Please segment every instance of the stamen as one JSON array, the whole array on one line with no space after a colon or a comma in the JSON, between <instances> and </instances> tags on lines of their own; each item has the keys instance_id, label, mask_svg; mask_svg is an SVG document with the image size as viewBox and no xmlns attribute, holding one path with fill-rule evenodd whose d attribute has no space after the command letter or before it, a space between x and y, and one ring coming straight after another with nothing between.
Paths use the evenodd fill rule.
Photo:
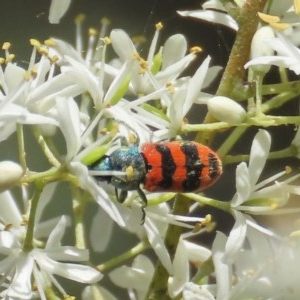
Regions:
<instances>
[{"instance_id":1,"label":"stamen","mask_svg":"<svg viewBox=\"0 0 300 300\"><path fill-rule=\"evenodd\" d=\"M285 169L286 174L290 174L292 172L292 168L290 166L286 166Z\"/></svg>"},{"instance_id":2,"label":"stamen","mask_svg":"<svg viewBox=\"0 0 300 300\"><path fill-rule=\"evenodd\" d=\"M51 39L48 39L44 41L44 44L49 47L55 47L56 45L56 44L55 40Z\"/></svg>"},{"instance_id":3,"label":"stamen","mask_svg":"<svg viewBox=\"0 0 300 300\"><path fill-rule=\"evenodd\" d=\"M280 18L277 16L270 15L259 12L258 11L258 15L260 19L266 23L270 24L272 23L276 23L280 22Z\"/></svg>"},{"instance_id":4,"label":"stamen","mask_svg":"<svg viewBox=\"0 0 300 300\"><path fill-rule=\"evenodd\" d=\"M12 62L15 57L15 55L13 54L9 54L6 58L5 63L7 63Z\"/></svg>"},{"instance_id":5,"label":"stamen","mask_svg":"<svg viewBox=\"0 0 300 300\"><path fill-rule=\"evenodd\" d=\"M38 49L41 47L41 44L38 40L34 39L30 39L30 44L34 47Z\"/></svg>"},{"instance_id":6,"label":"stamen","mask_svg":"<svg viewBox=\"0 0 300 300\"><path fill-rule=\"evenodd\" d=\"M278 30L282 31L292 26L290 25L292 24L286 23L282 23L278 22L280 23L270 23L270 26L275 29Z\"/></svg>"},{"instance_id":7,"label":"stamen","mask_svg":"<svg viewBox=\"0 0 300 300\"><path fill-rule=\"evenodd\" d=\"M100 39L102 40L104 44L109 45L111 44L111 39L109 37L105 37Z\"/></svg>"},{"instance_id":8,"label":"stamen","mask_svg":"<svg viewBox=\"0 0 300 300\"><path fill-rule=\"evenodd\" d=\"M2 50L9 50L11 46L11 43L9 42L4 42L2 46Z\"/></svg>"},{"instance_id":9,"label":"stamen","mask_svg":"<svg viewBox=\"0 0 300 300\"><path fill-rule=\"evenodd\" d=\"M294 9L296 14L300 14L300 0L294 0Z\"/></svg>"},{"instance_id":10,"label":"stamen","mask_svg":"<svg viewBox=\"0 0 300 300\"><path fill-rule=\"evenodd\" d=\"M42 46L41 46L38 50L41 55L48 56L48 49Z\"/></svg>"},{"instance_id":11,"label":"stamen","mask_svg":"<svg viewBox=\"0 0 300 300\"><path fill-rule=\"evenodd\" d=\"M85 18L85 16L84 14L80 14L76 16L74 22L75 20L76 28L76 50L80 53L81 53L83 49L82 32L82 24Z\"/></svg>"},{"instance_id":12,"label":"stamen","mask_svg":"<svg viewBox=\"0 0 300 300\"><path fill-rule=\"evenodd\" d=\"M159 22L155 24L156 30L161 30L163 28L163 24L160 22Z\"/></svg>"},{"instance_id":13,"label":"stamen","mask_svg":"<svg viewBox=\"0 0 300 300\"><path fill-rule=\"evenodd\" d=\"M84 22L86 16L83 14L78 14L75 18L74 20L76 25L81 24Z\"/></svg>"},{"instance_id":14,"label":"stamen","mask_svg":"<svg viewBox=\"0 0 300 300\"><path fill-rule=\"evenodd\" d=\"M195 47L190 48L190 53L196 54L201 52L204 50L202 48L198 46L193 46Z\"/></svg>"}]
</instances>

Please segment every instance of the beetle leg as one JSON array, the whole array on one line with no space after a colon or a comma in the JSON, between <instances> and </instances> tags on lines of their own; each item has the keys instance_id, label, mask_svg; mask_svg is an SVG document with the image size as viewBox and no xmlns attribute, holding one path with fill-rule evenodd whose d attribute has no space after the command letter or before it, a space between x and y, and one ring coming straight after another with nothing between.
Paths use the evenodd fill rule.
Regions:
<instances>
[{"instance_id":1,"label":"beetle leg","mask_svg":"<svg viewBox=\"0 0 300 300\"><path fill-rule=\"evenodd\" d=\"M115 188L115 193L117 200L119 203L123 203L127 197L127 191L125 190L121 190L119 194L118 191L118 190L119 189Z\"/></svg>"},{"instance_id":2,"label":"beetle leg","mask_svg":"<svg viewBox=\"0 0 300 300\"><path fill-rule=\"evenodd\" d=\"M136 190L142 201L143 202L142 205L141 210L142 208L142 214L141 225L143 225L144 224L146 215L145 208L146 207L148 202L145 194L141 189L139 186Z\"/></svg>"}]
</instances>

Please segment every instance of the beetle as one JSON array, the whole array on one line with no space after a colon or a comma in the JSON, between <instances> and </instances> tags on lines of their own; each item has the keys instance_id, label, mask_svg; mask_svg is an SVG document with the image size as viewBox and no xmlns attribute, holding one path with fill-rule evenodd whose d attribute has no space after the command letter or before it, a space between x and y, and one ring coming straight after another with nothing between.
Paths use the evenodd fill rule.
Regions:
<instances>
[{"instance_id":1,"label":"beetle","mask_svg":"<svg viewBox=\"0 0 300 300\"><path fill-rule=\"evenodd\" d=\"M122 203L127 198L127 191L136 190L143 202L143 209L147 204L147 199L140 186L143 185L144 189L150 192L159 192L164 191L185 193L186 192L199 192L212 185L222 174L222 163L218 155L207 146L191 141L170 141L166 142L146 143L141 146L141 150L137 145L127 146L123 146L115 150L108 156L104 156L89 167L92 171L120 171L125 173L121 176L113 175L95 176L98 181L106 181L114 186L116 191L117 200ZM118 196L118 190L120 190L120 194Z\"/></svg>"}]
</instances>

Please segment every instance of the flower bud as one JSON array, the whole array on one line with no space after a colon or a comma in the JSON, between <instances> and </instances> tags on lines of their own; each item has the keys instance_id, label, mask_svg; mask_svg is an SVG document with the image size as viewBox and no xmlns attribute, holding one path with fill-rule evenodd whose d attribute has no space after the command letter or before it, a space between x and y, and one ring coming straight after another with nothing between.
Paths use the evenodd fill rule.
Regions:
<instances>
[{"instance_id":1,"label":"flower bud","mask_svg":"<svg viewBox=\"0 0 300 300\"><path fill-rule=\"evenodd\" d=\"M1 161L0 164L0 191L3 191L11 187L15 184L17 184L21 177L23 176L24 172L20 165L14 162L10 161Z\"/></svg>"},{"instance_id":2,"label":"flower bud","mask_svg":"<svg viewBox=\"0 0 300 300\"><path fill-rule=\"evenodd\" d=\"M251 45L251 59L258 58L256 57L269 56L274 55L274 50L268 45L267 41L273 39L274 39L275 35L273 29L269 26L264 26L259 29L256 32L253 37ZM269 70L271 66L269 65L253 65L252 68L255 72L267 73Z\"/></svg>"},{"instance_id":3,"label":"flower bud","mask_svg":"<svg viewBox=\"0 0 300 300\"><path fill-rule=\"evenodd\" d=\"M226 122L232 124L237 124L241 123L245 119L246 113L246 112L242 106L236 102L229 98L222 96L216 96L212 98L211 98L207 101L207 105L209 113L216 119L220 121Z\"/></svg>"}]
</instances>

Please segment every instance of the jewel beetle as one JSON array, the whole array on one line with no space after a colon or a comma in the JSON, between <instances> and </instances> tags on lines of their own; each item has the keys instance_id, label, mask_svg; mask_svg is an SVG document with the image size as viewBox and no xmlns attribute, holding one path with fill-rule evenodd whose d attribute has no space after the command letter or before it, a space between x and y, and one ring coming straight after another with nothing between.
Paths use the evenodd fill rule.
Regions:
<instances>
[{"instance_id":1,"label":"jewel beetle","mask_svg":"<svg viewBox=\"0 0 300 300\"><path fill-rule=\"evenodd\" d=\"M147 204L147 199L141 187L150 192L159 192L163 191L176 192L198 192L203 190L212 185L222 174L222 163L218 155L207 146L191 141L170 141L166 142L147 143L142 145L140 149L137 145L121 147L114 151L108 156L104 156L89 167L92 171L122 171L125 175L119 176L115 175L95 176L98 181L106 181L115 187L118 201L122 203L126 198L128 191L135 190L137 191L145 207ZM117 193L120 189L120 194Z\"/></svg>"}]
</instances>

